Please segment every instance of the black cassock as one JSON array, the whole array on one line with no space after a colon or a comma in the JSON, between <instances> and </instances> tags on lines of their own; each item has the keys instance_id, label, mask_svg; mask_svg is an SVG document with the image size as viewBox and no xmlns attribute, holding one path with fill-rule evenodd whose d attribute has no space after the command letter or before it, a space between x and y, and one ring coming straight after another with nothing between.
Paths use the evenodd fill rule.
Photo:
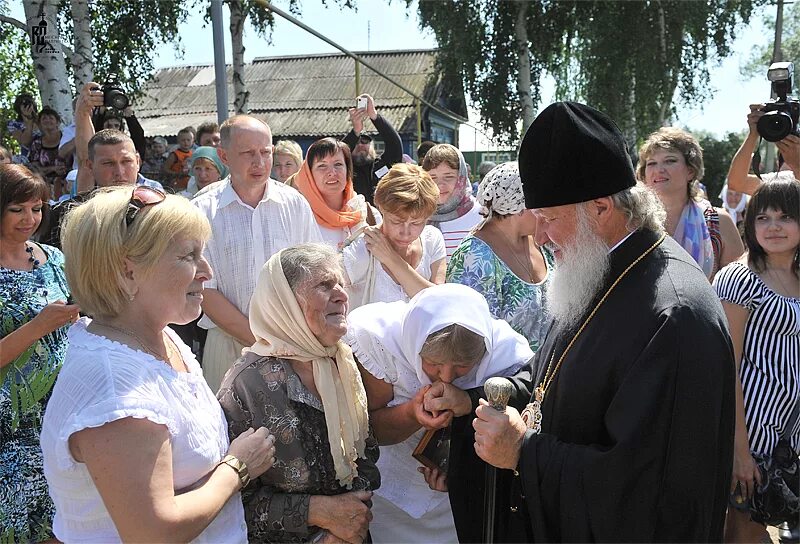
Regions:
<instances>
[{"instance_id":1,"label":"black cassock","mask_svg":"<svg viewBox=\"0 0 800 544\"><path fill-rule=\"evenodd\" d=\"M542 408L542 434L526 433L516 477L509 471L502 471L498 488L498 541L575 542L721 542L732 466L734 423L734 358L725 316L715 292L691 257L669 237L632 269L613 291L571 348L547 392ZM449 481L451 503L461 542L480 541L482 516L482 462L471 452L474 435L467 430L473 415L455 420ZM520 410L528 403L534 386L539 384L553 355L554 366L577 330L560 331L555 324L532 362L533 382L528 372L511 379L515 387L510 404ZM638 230L611 253L611 269L597 301L624 269L658 240L659 234ZM482 393L481 389L469 392L475 401Z\"/></svg>"}]
</instances>

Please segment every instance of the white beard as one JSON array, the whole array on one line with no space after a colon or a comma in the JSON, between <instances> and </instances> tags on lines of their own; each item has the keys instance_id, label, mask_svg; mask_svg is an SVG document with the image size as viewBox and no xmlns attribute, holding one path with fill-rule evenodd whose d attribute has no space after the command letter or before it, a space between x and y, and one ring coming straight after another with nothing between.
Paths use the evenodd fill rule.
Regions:
<instances>
[{"instance_id":1,"label":"white beard","mask_svg":"<svg viewBox=\"0 0 800 544\"><path fill-rule=\"evenodd\" d=\"M571 247L559 247L561 254L552 271L546 294L546 302L549 312L561 329L574 329L586 316L589 304L593 301L604 281L610 267L609 249L605 242L596 233L591 220L579 205L577 212L577 233Z\"/></svg>"}]
</instances>

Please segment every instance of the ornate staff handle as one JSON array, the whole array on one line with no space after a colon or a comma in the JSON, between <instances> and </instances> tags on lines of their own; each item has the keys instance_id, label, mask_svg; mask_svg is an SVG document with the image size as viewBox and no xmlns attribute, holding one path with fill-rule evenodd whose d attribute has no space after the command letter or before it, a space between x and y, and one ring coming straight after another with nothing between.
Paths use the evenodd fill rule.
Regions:
<instances>
[{"instance_id":1,"label":"ornate staff handle","mask_svg":"<svg viewBox=\"0 0 800 544\"><path fill-rule=\"evenodd\" d=\"M495 510L496 486L496 479L497 469L487 463L484 496L484 542L491 544L494 540ZM505 378L499 377L494 377L487 380L484 385L484 390L487 401L491 407L500 412L504 412L508 403L513 388L511 382Z\"/></svg>"}]
</instances>

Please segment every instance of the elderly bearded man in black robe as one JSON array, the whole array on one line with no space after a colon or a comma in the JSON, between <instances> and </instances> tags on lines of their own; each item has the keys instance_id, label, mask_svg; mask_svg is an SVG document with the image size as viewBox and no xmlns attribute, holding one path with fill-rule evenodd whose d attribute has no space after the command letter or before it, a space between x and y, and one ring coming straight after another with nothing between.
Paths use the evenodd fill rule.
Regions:
<instances>
[{"instance_id":1,"label":"elderly bearded man in black robe","mask_svg":"<svg viewBox=\"0 0 800 544\"><path fill-rule=\"evenodd\" d=\"M498 516L511 533L498 527L499 541L696 542L721 541L732 467L734 411L734 359L726 321L720 302L696 262L663 231L664 212L655 196L635 179L622 134L608 116L579 103L555 103L542 112L528 130L520 147L519 164L527 205L539 217L538 243L548 245L557 260L546 297L554 321L543 345L532 361L531 374L513 378L514 392L505 414L492 408L481 398L474 422L474 448L480 458L496 467L513 470L512 496L497 499L507 510ZM468 417L483 391L461 392L439 383L430 390L424 404L428 410L453 409L455 415ZM454 492L464 481L458 468L451 463L450 496L461 541L476 539L475 507L452 498L473 493ZM463 446L454 443L453 459L464 459Z\"/></svg>"}]
</instances>

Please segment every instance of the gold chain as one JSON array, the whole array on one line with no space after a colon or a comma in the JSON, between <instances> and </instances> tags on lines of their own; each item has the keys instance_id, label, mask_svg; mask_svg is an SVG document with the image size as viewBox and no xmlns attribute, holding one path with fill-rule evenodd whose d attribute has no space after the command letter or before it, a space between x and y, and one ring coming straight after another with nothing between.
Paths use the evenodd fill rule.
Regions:
<instances>
[{"instance_id":1,"label":"gold chain","mask_svg":"<svg viewBox=\"0 0 800 544\"><path fill-rule=\"evenodd\" d=\"M544 377L540 386L536 388L536 400L542 402L548 389L558 372L567 354L577 339L616 286L636 264L643 259L659 245L662 243L667 234L662 234L659 240L644 252L623 271L608 289L589 315L584 321L560 357L551 375L551 370L555 356L555 351L552 355Z\"/></svg>"},{"instance_id":2,"label":"gold chain","mask_svg":"<svg viewBox=\"0 0 800 544\"><path fill-rule=\"evenodd\" d=\"M525 236L525 248L526 254L524 260L517 256L510 238L503 232L501 227L498 226L497 229L500 233L508 247L512 256L528 275L527 283L534 283L534 267L530 257L530 248L529 237Z\"/></svg>"},{"instance_id":3,"label":"gold chain","mask_svg":"<svg viewBox=\"0 0 800 544\"><path fill-rule=\"evenodd\" d=\"M170 352L175 353L175 349L170 349L172 340L167 336L167 340L170 342L165 342L165 346L167 350L166 357L150 349L146 343L141 338L131 331L123 328L103 323L95 323L101 326L111 329L124 334L132 338L148 353L157 359L165 363L172 368L170 361Z\"/></svg>"}]
</instances>

